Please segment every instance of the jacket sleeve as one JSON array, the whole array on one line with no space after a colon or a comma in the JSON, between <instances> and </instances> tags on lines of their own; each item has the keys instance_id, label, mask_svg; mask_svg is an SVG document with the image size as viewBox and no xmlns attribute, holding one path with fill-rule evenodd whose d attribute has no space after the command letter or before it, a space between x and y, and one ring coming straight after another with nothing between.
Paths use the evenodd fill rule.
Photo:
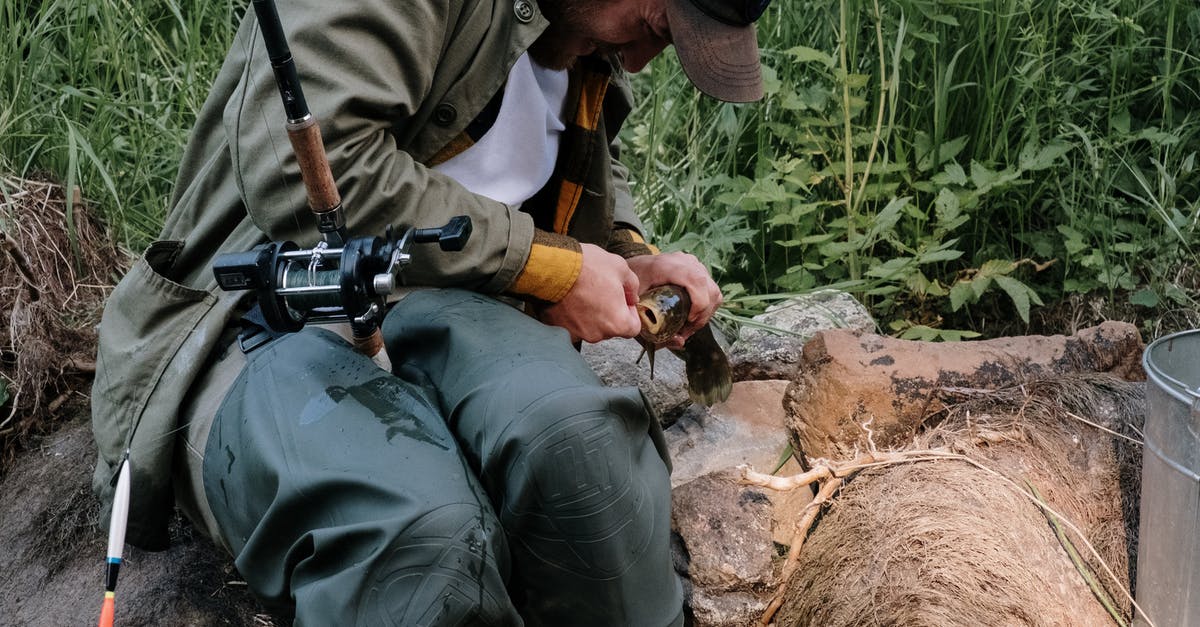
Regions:
<instances>
[{"instance_id":1,"label":"jacket sleeve","mask_svg":"<svg viewBox=\"0 0 1200 627\"><path fill-rule=\"evenodd\" d=\"M447 177L424 166L398 147L398 137L412 137L419 113L432 95L436 72L461 16L462 2L440 0L365 0L353 3L322 0L281 1L279 10L310 109L319 120L330 164L342 198L351 235L381 235L388 225L429 227L444 224L450 217L464 213L473 220L473 233L465 251L446 253L433 246L416 246L403 280L411 284L454 285L491 293L507 289L525 264L535 234L531 218L512 207L471 193ZM251 219L269 238L313 243L317 233L306 203L296 161L283 127L284 113L262 41L255 28L243 28L234 47L241 47L242 78L224 109L223 119L239 188ZM483 47L487 40L510 39L511 32L488 32L470 45ZM511 26L510 20L492 28L501 31Z\"/></svg>"}]
</instances>

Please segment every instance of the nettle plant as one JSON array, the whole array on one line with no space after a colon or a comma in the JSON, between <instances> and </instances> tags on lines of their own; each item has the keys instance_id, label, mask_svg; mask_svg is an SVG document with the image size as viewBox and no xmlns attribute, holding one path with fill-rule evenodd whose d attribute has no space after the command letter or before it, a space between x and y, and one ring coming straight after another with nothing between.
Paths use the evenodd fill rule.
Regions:
<instances>
[{"instance_id":1,"label":"nettle plant","mask_svg":"<svg viewBox=\"0 0 1200 627\"><path fill-rule=\"evenodd\" d=\"M795 113L795 124L777 124L782 155L754 180L742 179L734 183L744 189L719 195L718 203L769 212L766 222L777 234L774 244L797 258L773 281L784 290L802 290L830 283L869 299L875 310L895 314L888 326L905 338L956 339L978 334L936 328L938 310L947 307L952 312L979 301L989 290L1006 294L1019 316L1028 323L1031 304L1042 304L1038 293L1020 278L1020 272L1045 270L1050 261L1007 257L1004 251L984 251L970 256L964 249L959 233L987 202L1005 191L1031 182L1029 175L1050 168L1072 148L1060 142L1026 144L1014 165L994 170L974 160L958 161L968 139L964 136L937 144L928 133L915 132L910 142L888 125L899 75L881 54L877 74L888 77L876 85L868 75L846 72L845 60L807 47L794 47L784 52L810 68L808 86L776 82L772 90L782 109ZM894 41L894 60L902 53L902 39Z\"/></svg>"},{"instance_id":2,"label":"nettle plant","mask_svg":"<svg viewBox=\"0 0 1200 627\"><path fill-rule=\"evenodd\" d=\"M958 310L996 289L1008 294L1020 317L1027 320L1031 303L1040 304L1039 295L1018 277L1023 270L1043 268L1032 260L995 257L971 264L957 234L981 205L1003 190L1026 183L1025 174L1047 168L1070 148L1064 144L1029 145L1016 166L995 171L975 161L958 162L966 137L940 142L926 132L897 132L896 117L907 29L904 19L887 43L880 18L872 24L876 55L854 62L846 40L848 10L843 4L838 32L844 35L827 52L806 45L771 51L766 66L767 97L758 110L719 105L728 121L711 127L729 135L741 131L742 144L725 154L752 153L750 175L713 174L665 190L676 203L662 202L650 220L673 240L672 247L692 251L721 272L728 299L737 305L742 294L771 292L777 298L827 285L854 292L876 311L893 315L889 326L904 337L954 339L978 334L937 328L938 309ZM643 126L634 135L635 148L664 150L650 144L650 132ZM704 207L705 219L677 208L686 205Z\"/></svg>"},{"instance_id":3,"label":"nettle plant","mask_svg":"<svg viewBox=\"0 0 1200 627\"><path fill-rule=\"evenodd\" d=\"M799 2L800 6L774 7L759 28L768 97L751 107L714 103L695 96L668 60L654 63L649 76L637 78L643 104L626 136L633 149L635 190L653 232L671 248L692 251L715 269L733 313L752 312L764 303L823 286L845 288L866 302L884 326L905 338L956 339L978 334L942 328L970 321L973 308L1029 322L1032 307L1073 292L1122 291L1141 304L1189 296L1166 277L1148 276L1148 269L1195 259L1197 199L1193 157L1200 135L1189 112L1167 132L1151 123L1164 107L1139 105L1152 90L1127 82L1144 74L1136 57L1105 67L1095 56L1117 59L1139 45L1135 18L1152 21L1144 9L1132 18L1117 17L1118 0L1080 0L1070 7L1013 2L987 9L909 0L895 3L844 0L838 4ZM1183 77L1198 78L1196 56L1182 51L1173 84L1158 87L1176 94ZM1169 23L1173 8L1160 8Z\"/></svg>"}]
</instances>

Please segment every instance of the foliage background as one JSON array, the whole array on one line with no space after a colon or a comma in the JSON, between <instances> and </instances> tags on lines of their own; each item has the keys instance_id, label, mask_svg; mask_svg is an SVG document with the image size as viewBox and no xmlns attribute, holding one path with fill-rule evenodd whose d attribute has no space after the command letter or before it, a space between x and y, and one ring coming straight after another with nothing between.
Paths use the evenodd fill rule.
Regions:
<instances>
[{"instance_id":1,"label":"foliage background","mask_svg":"<svg viewBox=\"0 0 1200 627\"><path fill-rule=\"evenodd\" d=\"M1028 329L1034 307L1054 303L1042 326L1058 332L1081 318L1112 316L1142 319L1152 336L1166 328L1197 325L1197 226L1200 190L1196 169L1200 130L1200 7L1191 2L972 0L844 0L840 2L776 1L759 26L769 93L759 106L718 104L689 93L675 59L659 58L639 82L643 104L629 133L640 201L655 232L673 248L693 251L715 268L735 311L754 312L765 300L834 283L864 297L885 328L908 337L953 339L978 332L991 335Z\"/></svg>"},{"instance_id":2,"label":"foliage background","mask_svg":"<svg viewBox=\"0 0 1200 627\"><path fill-rule=\"evenodd\" d=\"M1151 334L1198 324L1197 230L1200 211L1200 9L1193 1L1075 0L948 0L842 1L776 0L758 26L769 92L757 106L720 104L695 94L669 51L634 79L641 103L624 131L637 197L657 241L666 248L692 251L713 268L728 297L727 318L754 313L773 300L829 284L849 289L869 304L884 329L909 337L952 339L1035 329L1062 332L1071 323L1098 316L1137 318ZM245 8L245 0L0 0L0 172L58 177L98 203L120 243L138 250L158 231L187 133Z\"/></svg>"}]
</instances>

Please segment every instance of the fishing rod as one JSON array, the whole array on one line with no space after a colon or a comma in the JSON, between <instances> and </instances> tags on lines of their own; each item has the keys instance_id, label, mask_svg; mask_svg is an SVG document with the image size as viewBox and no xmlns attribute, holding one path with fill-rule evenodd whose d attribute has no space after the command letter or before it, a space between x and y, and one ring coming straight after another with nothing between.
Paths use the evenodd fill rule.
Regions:
<instances>
[{"instance_id":1,"label":"fishing rod","mask_svg":"<svg viewBox=\"0 0 1200 627\"><path fill-rule=\"evenodd\" d=\"M298 162L309 205L323 239L313 248L303 249L291 242L269 242L246 252L219 255L212 268L219 286L225 290L255 290L266 323L278 333L295 332L308 323L350 322L355 348L372 358L384 348L379 326L386 307L386 297L396 290L403 267L412 261L408 248L415 243L437 243L445 251L463 250L473 228L468 216L456 216L441 228L407 229L398 240L390 227L383 237L347 237L345 222L345 212L326 154L320 128L305 99L297 71L274 0L252 0L285 112L287 133Z\"/></svg>"},{"instance_id":2,"label":"fishing rod","mask_svg":"<svg viewBox=\"0 0 1200 627\"><path fill-rule=\"evenodd\" d=\"M341 245L346 241L345 214L337 187L329 165L319 125L309 109L303 93L296 66L290 50L274 0L253 0L253 5L285 111L287 134L297 158L310 209L316 218L319 231L327 245Z\"/></svg>"}]
</instances>

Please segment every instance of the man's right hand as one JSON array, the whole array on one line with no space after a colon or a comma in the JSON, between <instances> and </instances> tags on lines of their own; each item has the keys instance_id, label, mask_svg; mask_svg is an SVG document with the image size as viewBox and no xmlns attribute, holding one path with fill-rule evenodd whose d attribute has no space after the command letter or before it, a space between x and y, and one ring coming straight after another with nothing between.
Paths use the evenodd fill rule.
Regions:
<instances>
[{"instance_id":1,"label":"man's right hand","mask_svg":"<svg viewBox=\"0 0 1200 627\"><path fill-rule=\"evenodd\" d=\"M576 282L561 301L544 309L540 317L544 323L562 327L569 331L573 341L597 342L614 337L635 337L640 330L640 321L635 308L639 291L639 280L624 258L591 244L582 244L582 267Z\"/></svg>"}]
</instances>

